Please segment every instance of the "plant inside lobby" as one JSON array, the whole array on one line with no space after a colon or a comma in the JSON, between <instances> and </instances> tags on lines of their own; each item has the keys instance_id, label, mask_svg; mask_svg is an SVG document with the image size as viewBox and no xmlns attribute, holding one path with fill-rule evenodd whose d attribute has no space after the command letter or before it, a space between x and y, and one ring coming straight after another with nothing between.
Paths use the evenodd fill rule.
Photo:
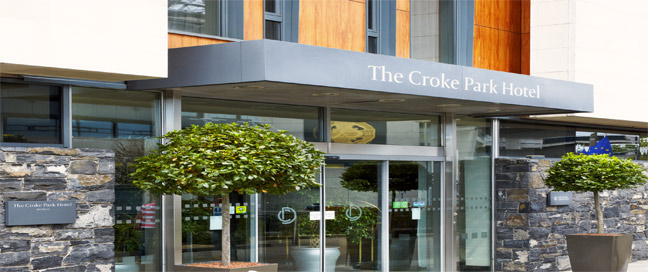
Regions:
<instances>
[{"instance_id":1,"label":"plant inside lobby","mask_svg":"<svg viewBox=\"0 0 648 272\"><path fill-rule=\"evenodd\" d=\"M545 181L548 186L560 191L592 192L594 197L594 203L597 221L597 234L579 234L567 236L568 249L573 271L626 271L627 265L631 258L632 235L626 234L604 234L603 214L601 208L600 193L606 190L628 189L645 183L648 179L644 173L645 169L639 165L634 163L629 159L622 159L604 154L597 154L593 155L569 153L565 155L548 170L549 174Z\"/></svg>"},{"instance_id":2,"label":"plant inside lobby","mask_svg":"<svg viewBox=\"0 0 648 272\"><path fill-rule=\"evenodd\" d=\"M272 131L269 125L252 126L246 123L217 124L209 123L203 126L193 125L182 130L170 132L161 137L162 141L158 149L151 154L137 160L137 170L131 174L137 187L157 195L192 194L198 196L222 196L222 267L230 267L230 208L229 193L250 194L262 193L283 195L289 192L320 186L315 177L323 163L322 152L315 149L313 145L290 135L285 131ZM254 270L261 271L258 267Z\"/></svg>"}]
</instances>

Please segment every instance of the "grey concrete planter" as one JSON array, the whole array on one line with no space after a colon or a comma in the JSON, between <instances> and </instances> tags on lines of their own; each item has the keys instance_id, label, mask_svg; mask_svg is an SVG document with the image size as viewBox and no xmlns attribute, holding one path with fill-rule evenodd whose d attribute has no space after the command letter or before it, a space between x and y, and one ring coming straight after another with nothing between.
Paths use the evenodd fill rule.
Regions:
<instances>
[{"instance_id":1,"label":"grey concrete planter","mask_svg":"<svg viewBox=\"0 0 648 272\"><path fill-rule=\"evenodd\" d=\"M631 259L632 235L626 234L611 234L607 235L585 234L577 234L575 235L567 235L567 244L572 271L576 272L605 271L625 272Z\"/></svg>"},{"instance_id":2,"label":"grey concrete planter","mask_svg":"<svg viewBox=\"0 0 648 272\"><path fill-rule=\"evenodd\" d=\"M181 272L247 272L251 271L262 272L278 272L278 264L262 264L258 266L238 268L227 269L219 268L212 268L196 267L185 265L174 265L174 271Z\"/></svg>"}]
</instances>

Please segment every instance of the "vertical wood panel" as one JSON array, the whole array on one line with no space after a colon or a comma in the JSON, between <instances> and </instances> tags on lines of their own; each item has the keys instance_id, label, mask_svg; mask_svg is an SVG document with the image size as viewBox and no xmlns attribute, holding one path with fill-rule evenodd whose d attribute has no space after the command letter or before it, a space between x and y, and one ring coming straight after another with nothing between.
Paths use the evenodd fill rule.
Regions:
<instances>
[{"instance_id":1,"label":"vertical wood panel","mask_svg":"<svg viewBox=\"0 0 648 272\"><path fill-rule=\"evenodd\" d=\"M358 51L364 51L365 47L365 5L364 1L348 0L302 0L299 5L300 9L299 14L299 43L319 46Z\"/></svg>"},{"instance_id":2,"label":"vertical wood panel","mask_svg":"<svg viewBox=\"0 0 648 272\"><path fill-rule=\"evenodd\" d=\"M168 49L175 48L206 45L213 44L218 44L230 42L230 41L208 38L186 35L172 33L168 33Z\"/></svg>"},{"instance_id":3,"label":"vertical wood panel","mask_svg":"<svg viewBox=\"0 0 648 272\"><path fill-rule=\"evenodd\" d=\"M396 57L410 58L410 13L407 11L397 10L396 23L397 27L396 32ZM403 2L402 0L398 2Z\"/></svg>"},{"instance_id":4,"label":"vertical wood panel","mask_svg":"<svg viewBox=\"0 0 648 272\"><path fill-rule=\"evenodd\" d=\"M500 0L496 1L488 0L475 0L475 29L473 45L473 67L475 67L517 73L528 73L529 50L525 49L525 45L528 49L528 30L530 6L530 0Z\"/></svg>"},{"instance_id":5,"label":"vertical wood panel","mask_svg":"<svg viewBox=\"0 0 648 272\"><path fill-rule=\"evenodd\" d=\"M397 0L397 10L405 11L409 12L410 10L410 0Z\"/></svg>"},{"instance_id":6,"label":"vertical wood panel","mask_svg":"<svg viewBox=\"0 0 648 272\"><path fill-rule=\"evenodd\" d=\"M244 40L252 40L263 39L264 34L263 31L263 0L244 0Z\"/></svg>"}]
</instances>

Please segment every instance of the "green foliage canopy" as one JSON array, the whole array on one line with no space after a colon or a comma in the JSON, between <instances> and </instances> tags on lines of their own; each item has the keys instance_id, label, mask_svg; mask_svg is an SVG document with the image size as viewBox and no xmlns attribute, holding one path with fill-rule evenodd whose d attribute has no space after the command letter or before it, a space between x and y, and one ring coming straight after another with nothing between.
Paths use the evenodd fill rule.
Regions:
<instances>
[{"instance_id":1,"label":"green foliage canopy","mask_svg":"<svg viewBox=\"0 0 648 272\"><path fill-rule=\"evenodd\" d=\"M640 185L648 181L648 177L643 172L644 168L634 163L629 158L624 160L606 155L590 155L569 153L565 155L549 169L549 175L545 181L547 185L557 190L562 191L598 192L606 190L626 189Z\"/></svg>"},{"instance_id":2,"label":"green foliage canopy","mask_svg":"<svg viewBox=\"0 0 648 272\"><path fill-rule=\"evenodd\" d=\"M193 126L177 131L170 132L163 136L164 144L159 144L159 149L149 155L137 159L137 169L132 175L135 185L154 194L176 194L189 193L200 196L224 195L233 192L249 194L261 193L282 194L292 191L319 186L316 180L316 174L323 162L322 153L315 149L313 145L290 135L286 131L272 132L269 125L251 126L246 123L218 124L209 123L203 126Z\"/></svg>"}]
</instances>

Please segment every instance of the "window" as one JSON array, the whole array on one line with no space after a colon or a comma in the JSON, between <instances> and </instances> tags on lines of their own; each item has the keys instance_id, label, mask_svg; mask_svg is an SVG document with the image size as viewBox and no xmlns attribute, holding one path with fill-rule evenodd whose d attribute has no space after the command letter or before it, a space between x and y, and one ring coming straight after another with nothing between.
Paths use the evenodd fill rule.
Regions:
<instances>
[{"instance_id":1,"label":"window","mask_svg":"<svg viewBox=\"0 0 648 272\"><path fill-rule=\"evenodd\" d=\"M367 0L366 5L366 52L370 53L388 55L395 55L396 23L396 0Z\"/></svg>"},{"instance_id":2,"label":"window","mask_svg":"<svg viewBox=\"0 0 648 272\"><path fill-rule=\"evenodd\" d=\"M243 1L233 0L169 0L168 5L168 27L170 31L185 32L213 36L219 36L239 39L243 39Z\"/></svg>"},{"instance_id":3,"label":"window","mask_svg":"<svg viewBox=\"0 0 648 272\"><path fill-rule=\"evenodd\" d=\"M140 190L133 185L130 175L135 169L135 159L145 155L153 149L159 141L155 137L160 135L161 116L160 97L159 93L72 87L72 143L74 148L88 148L111 149L115 151L114 175L115 183L115 198L114 207L115 223L114 227L115 241L115 272L140 271L162 271L161 262L161 241L162 237L161 210L161 197Z\"/></svg>"},{"instance_id":4,"label":"window","mask_svg":"<svg viewBox=\"0 0 648 272\"><path fill-rule=\"evenodd\" d=\"M0 113L2 117L1 121L2 142L15 143L56 144L61 144L61 119L62 112L61 99L61 88L56 86L51 86L2 82L0 84Z\"/></svg>"},{"instance_id":5,"label":"window","mask_svg":"<svg viewBox=\"0 0 648 272\"><path fill-rule=\"evenodd\" d=\"M366 52L371 53L378 54L378 26L377 22L378 16L378 5L376 5L377 0L367 0L366 5L367 23L366 21L367 26L366 30L367 34L367 41Z\"/></svg>"},{"instance_id":6,"label":"window","mask_svg":"<svg viewBox=\"0 0 648 272\"><path fill-rule=\"evenodd\" d=\"M363 111L344 109L331 109L331 122L330 126L331 138L331 142L336 143L359 144L377 144L400 145L423 146L440 146L441 142L440 133L440 120L439 116L420 115L396 113Z\"/></svg>"},{"instance_id":7,"label":"window","mask_svg":"<svg viewBox=\"0 0 648 272\"><path fill-rule=\"evenodd\" d=\"M182 128L194 125L203 125L207 123L221 123L246 122L252 125L263 124L269 124L273 130L286 130L292 135L300 139L313 142L322 141L321 130L319 127L319 109L315 107L298 106L236 101L220 100L204 98L183 97L182 102Z\"/></svg>"},{"instance_id":8,"label":"window","mask_svg":"<svg viewBox=\"0 0 648 272\"><path fill-rule=\"evenodd\" d=\"M295 42L298 42L298 24L299 0L264 0L264 38L268 39Z\"/></svg>"},{"instance_id":9,"label":"window","mask_svg":"<svg viewBox=\"0 0 648 272\"><path fill-rule=\"evenodd\" d=\"M599 129L586 128L586 129L571 126L559 125L543 125L531 123L511 122L502 121L500 124L500 137L499 144L501 156L515 157L536 156L541 156L549 158L558 158L569 152L584 152L593 144L600 140L606 135L610 141L613 149L613 155L620 158L645 159L641 154L646 154L645 149L641 150L641 138L646 136L639 133L616 131L610 131Z\"/></svg>"}]
</instances>

